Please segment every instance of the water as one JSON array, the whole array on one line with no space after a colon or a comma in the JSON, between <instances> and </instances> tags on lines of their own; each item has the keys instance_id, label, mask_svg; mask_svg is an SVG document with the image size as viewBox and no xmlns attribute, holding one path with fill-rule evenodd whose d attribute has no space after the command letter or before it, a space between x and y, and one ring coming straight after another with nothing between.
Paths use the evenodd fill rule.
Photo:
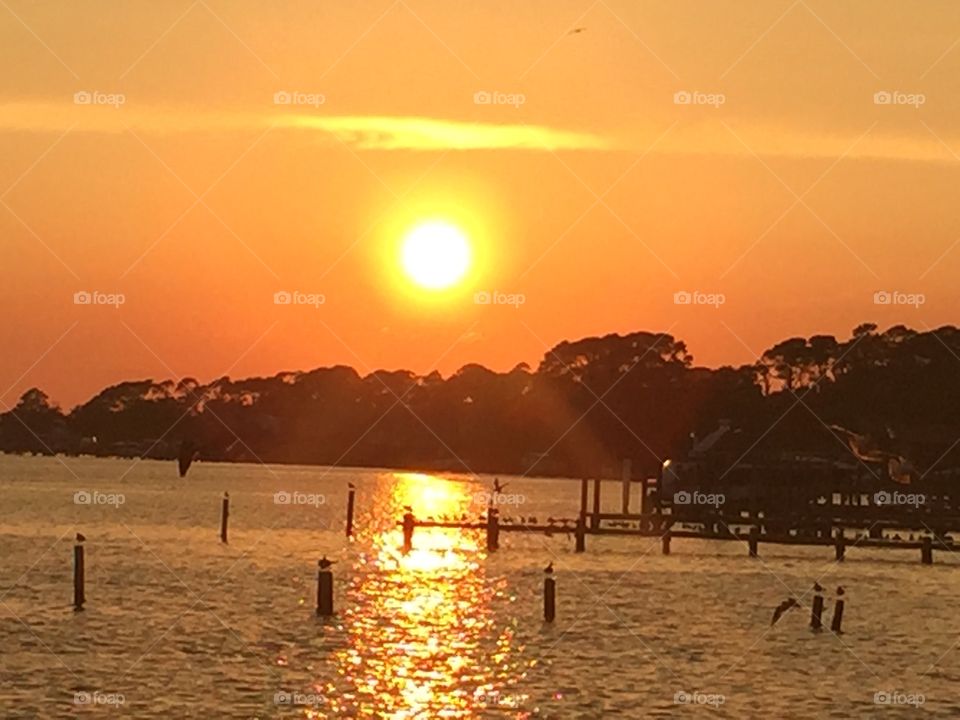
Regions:
<instances>
[{"instance_id":1,"label":"water","mask_svg":"<svg viewBox=\"0 0 960 720\"><path fill-rule=\"evenodd\" d=\"M372 470L196 464L185 481L177 478L174 464L101 459L0 457L0 718L136 717L141 718L541 718L776 717L914 717L914 705L876 706L873 694L887 690L919 702L926 717L957 717L960 703L954 691L960 674L959 624L952 609L960 584L957 560L939 552L932 567L920 566L918 552L849 549L847 563L834 564L831 549L765 546L753 561L742 544L676 540L666 558L655 539L588 537L586 554L574 555L572 538L502 533L500 552L488 557L480 533L417 529L413 554L401 556L397 521L408 503L422 516L480 511L475 495L489 490L489 480ZM848 589L843 636L808 631L806 610L794 610L770 630L771 609L791 593L804 593L816 578L831 591L840 583ZM573 516L579 502L578 482L506 478L506 498L524 502L502 515ZM315 617L316 560L324 554L335 560L337 619L326 622ZM87 607L81 614L72 612L72 544L78 529L87 536ZM542 623L542 567L552 560L557 570L558 618L552 626ZM348 481L357 484L357 538L348 544L343 532ZM220 495L225 488L231 495L230 543L218 542ZM88 492L123 504L76 504L76 492ZM316 504L276 504L276 492L297 493ZM610 487L607 510L618 510L619 488ZM687 693L708 704L677 704L677 693Z\"/></svg>"}]
</instances>

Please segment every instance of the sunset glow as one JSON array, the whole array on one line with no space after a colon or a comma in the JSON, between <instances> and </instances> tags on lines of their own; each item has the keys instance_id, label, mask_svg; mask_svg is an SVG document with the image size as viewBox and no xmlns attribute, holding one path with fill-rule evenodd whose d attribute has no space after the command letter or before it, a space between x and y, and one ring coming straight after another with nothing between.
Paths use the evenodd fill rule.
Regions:
<instances>
[{"instance_id":1,"label":"sunset glow","mask_svg":"<svg viewBox=\"0 0 960 720\"><path fill-rule=\"evenodd\" d=\"M430 290L442 290L455 284L464 276L469 267L471 259L470 246L465 236L458 228L444 222L434 221L418 225L405 237L402 250L402 262L403 270L412 281L421 287Z\"/></svg>"}]
</instances>

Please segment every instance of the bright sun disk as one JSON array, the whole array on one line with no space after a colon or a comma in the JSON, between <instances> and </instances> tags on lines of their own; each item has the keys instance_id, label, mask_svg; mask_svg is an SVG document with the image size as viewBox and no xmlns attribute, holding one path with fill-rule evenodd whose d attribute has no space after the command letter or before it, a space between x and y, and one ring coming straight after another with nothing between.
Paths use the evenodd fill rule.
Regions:
<instances>
[{"instance_id":1,"label":"bright sun disk","mask_svg":"<svg viewBox=\"0 0 960 720\"><path fill-rule=\"evenodd\" d=\"M421 224L412 229L406 236L403 243L401 258L403 268L408 277L419 286L432 290L441 290L451 286L461 279L469 268L471 256L470 247L466 237L459 229L445 222L434 221Z\"/></svg>"}]
</instances>

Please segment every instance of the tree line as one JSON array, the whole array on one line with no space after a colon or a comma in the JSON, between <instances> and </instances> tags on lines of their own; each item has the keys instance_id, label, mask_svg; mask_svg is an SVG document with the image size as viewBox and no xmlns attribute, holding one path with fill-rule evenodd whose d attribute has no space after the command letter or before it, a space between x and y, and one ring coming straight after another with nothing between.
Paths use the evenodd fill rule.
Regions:
<instances>
[{"instance_id":1,"label":"tree line","mask_svg":"<svg viewBox=\"0 0 960 720\"><path fill-rule=\"evenodd\" d=\"M735 428L742 456L814 454L839 458L850 453L828 426L837 424L870 434L889 433L921 470L958 465L954 444L960 436L960 330L952 326L921 332L899 325L880 333L876 325L864 323L843 340L830 335L790 338L769 347L755 363L711 369L697 366L685 343L670 335L643 331L562 342L547 352L535 369L523 363L502 374L471 363L450 376L381 370L362 376L351 367L337 366L238 380L222 377L204 385L195 379L130 381L111 386L69 411L61 410L40 388L29 389L12 409L0 415L0 452L109 455L173 459L185 439L197 445L202 460L319 464L574 476L610 472L631 457L635 473L655 474L664 458L683 456L695 436L704 436L725 421Z\"/></svg>"}]
</instances>

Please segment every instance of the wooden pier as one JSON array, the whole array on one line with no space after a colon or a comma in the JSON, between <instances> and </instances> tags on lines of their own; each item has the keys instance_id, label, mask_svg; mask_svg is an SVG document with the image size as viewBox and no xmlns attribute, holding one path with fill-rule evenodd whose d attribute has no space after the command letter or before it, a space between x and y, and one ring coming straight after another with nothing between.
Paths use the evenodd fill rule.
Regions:
<instances>
[{"instance_id":1,"label":"wooden pier","mask_svg":"<svg viewBox=\"0 0 960 720\"><path fill-rule=\"evenodd\" d=\"M844 561L850 548L919 550L922 564L932 564L934 552L954 552L960 550L960 543L955 544L948 530L960 528L960 515L953 511L952 504L940 502L921 510L868 504L860 495L830 494L839 497L839 502L823 502L813 506L760 510L751 502L736 502L714 507L694 507L663 502L655 479L639 481L641 489L640 513L602 513L602 479L581 479L580 508L575 516L548 519L546 523L535 517L502 517L497 509L491 508L477 519L417 518L410 511L401 524L405 526L405 548L413 548L414 528L442 528L486 533L488 552L498 551L500 533L530 533L548 536L562 535L574 540L576 553L586 551L586 536L617 536L661 539L662 554L670 554L673 539L693 539L709 541L733 541L743 543L749 557L760 557L762 545L834 547L836 561ZM625 492L622 497L622 508L629 508L629 497ZM885 536L883 531L895 531L907 535ZM622 480L605 482L621 485Z\"/></svg>"}]
</instances>

